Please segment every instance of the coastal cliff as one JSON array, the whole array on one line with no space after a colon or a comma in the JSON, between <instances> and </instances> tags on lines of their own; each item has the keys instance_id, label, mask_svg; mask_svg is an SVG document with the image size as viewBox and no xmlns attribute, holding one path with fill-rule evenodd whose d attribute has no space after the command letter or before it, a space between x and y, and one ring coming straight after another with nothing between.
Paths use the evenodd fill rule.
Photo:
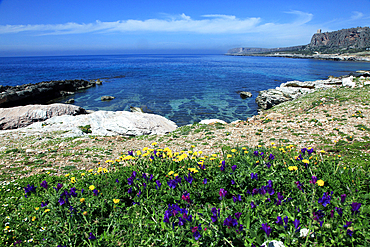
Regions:
<instances>
[{"instance_id":1,"label":"coastal cliff","mask_svg":"<svg viewBox=\"0 0 370 247\"><path fill-rule=\"evenodd\" d=\"M321 28L313 35L309 44L297 46L276 48L233 48L228 51L227 55L252 56L274 56L298 58L311 58L318 59L343 60L370 61L370 27L358 27L356 28L344 29L336 31L322 33Z\"/></svg>"}]
</instances>

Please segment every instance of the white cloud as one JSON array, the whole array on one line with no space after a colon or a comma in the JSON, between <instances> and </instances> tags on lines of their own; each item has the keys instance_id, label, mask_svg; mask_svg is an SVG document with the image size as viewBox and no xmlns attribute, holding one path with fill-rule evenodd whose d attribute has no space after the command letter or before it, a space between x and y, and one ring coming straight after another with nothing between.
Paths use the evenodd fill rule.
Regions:
<instances>
[{"instance_id":1,"label":"white cloud","mask_svg":"<svg viewBox=\"0 0 370 247\"><path fill-rule=\"evenodd\" d=\"M363 13L357 11L353 11L352 14L351 19L356 20L362 18L364 16Z\"/></svg>"},{"instance_id":2,"label":"white cloud","mask_svg":"<svg viewBox=\"0 0 370 247\"><path fill-rule=\"evenodd\" d=\"M186 32L202 34L239 34L265 32L270 32L275 33L286 29L287 27L291 29L300 28L312 19L312 14L299 11L291 11L286 13L297 15L297 17L293 22L284 24L276 23L262 23L262 19L257 17L245 18L238 18L235 16L229 15L215 14L203 15L201 19L193 19L184 13L175 17L163 19L158 19L136 20L132 19L109 22L97 21L93 23L76 23L72 22L63 24L49 25L0 25L0 34L28 32L39 35L50 35L73 34L85 33L108 32L119 32L123 33L132 32L163 32L167 33L176 32Z\"/></svg>"}]
</instances>

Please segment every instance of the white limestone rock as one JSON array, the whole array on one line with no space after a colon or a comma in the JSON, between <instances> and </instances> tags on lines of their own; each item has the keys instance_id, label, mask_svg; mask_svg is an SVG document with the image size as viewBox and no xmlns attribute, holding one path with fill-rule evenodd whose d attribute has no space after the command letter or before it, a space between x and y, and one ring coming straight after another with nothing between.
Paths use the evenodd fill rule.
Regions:
<instances>
[{"instance_id":1,"label":"white limestone rock","mask_svg":"<svg viewBox=\"0 0 370 247\"><path fill-rule=\"evenodd\" d=\"M97 111L88 115L68 116L60 116L49 119L42 123L36 123L31 125L26 129L29 131L69 131L63 134L64 137L72 137L88 135L82 131L80 127L90 125L91 133L87 133L90 135L107 136L115 136L119 135L124 136L135 136L155 134L162 135L174 131L177 127L175 123L161 116L147 113L136 113L125 111Z\"/></svg>"},{"instance_id":2,"label":"white limestone rock","mask_svg":"<svg viewBox=\"0 0 370 247\"><path fill-rule=\"evenodd\" d=\"M345 87L349 87L354 88L356 86L356 82L354 81L353 80L354 77L353 76L349 76L351 77L342 78L342 86Z\"/></svg>"},{"instance_id":3,"label":"white limestone rock","mask_svg":"<svg viewBox=\"0 0 370 247\"><path fill-rule=\"evenodd\" d=\"M82 108L77 106L65 104L51 104L49 105L34 105L20 106L8 108L0 108L0 130L13 129L24 127L29 125L35 122L43 121L56 116L67 115L75 115L84 114L87 112Z\"/></svg>"},{"instance_id":4,"label":"white limestone rock","mask_svg":"<svg viewBox=\"0 0 370 247\"><path fill-rule=\"evenodd\" d=\"M207 120L203 120L198 124L208 124L206 125L218 123L224 124L226 124L228 123L222 120L216 119L205 119Z\"/></svg>"}]
</instances>

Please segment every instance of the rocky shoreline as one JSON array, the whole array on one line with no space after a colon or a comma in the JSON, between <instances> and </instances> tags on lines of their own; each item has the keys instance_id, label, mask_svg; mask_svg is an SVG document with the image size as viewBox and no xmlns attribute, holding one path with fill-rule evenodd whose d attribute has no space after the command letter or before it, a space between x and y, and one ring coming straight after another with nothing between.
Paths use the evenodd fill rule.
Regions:
<instances>
[{"instance_id":1,"label":"rocky shoreline","mask_svg":"<svg viewBox=\"0 0 370 247\"><path fill-rule=\"evenodd\" d=\"M4 86L0 85L0 108L8 107L21 106L32 104L47 104L51 100L73 94L77 91L87 89L96 86L96 81L79 80L74 80L47 81L34 84L27 84L16 86Z\"/></svg>"},{"instance_id":2,"label":"rocky shoreline","mask_svg":"<svg viewBox=\"0 0 370 247\"><path fill-rule=\"evenodd\" d=\"M329 54L319 54L307 55L303 54L285 53L262 54L236 54L228 53L225 55L236 56L248 56L269 57L283 57L288 58L309 59L329 60L340 61L353 61L366 62L370 62L370 56L363 56L349 55Z\"/></svg>"},{"instance_id":3,"label":"rocky shoreline","mask_svg":"<svg viewBox=\"0 0 370 247\"><path fill-rule=\"evenodd\" d=\"M290 81L283 83L278 87L271 89L260 91L256 99L256 103L258 104L259 108L264 110L269 109L278 104L296 99L306 94L314 92L318 90L322 90L339 87L362 87L370 84L370 71L357 71L355 74L338 77L330 77L325 80L307 81L303 82L299 81Z\"/></svg>"}]
</instances>

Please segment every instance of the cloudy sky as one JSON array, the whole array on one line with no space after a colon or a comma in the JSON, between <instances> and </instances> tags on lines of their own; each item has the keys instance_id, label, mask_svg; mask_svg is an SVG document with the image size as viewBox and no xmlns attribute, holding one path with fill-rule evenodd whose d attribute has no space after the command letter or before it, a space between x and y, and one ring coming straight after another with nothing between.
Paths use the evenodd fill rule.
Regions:
<instances>
[{"instance_id":1,"label":"cloudy sky","mask_svg":"<svg viewBox=\"0 0 370 247\"><path fill-rule=\"evenodd\" d=\"M140 0L131 1L125 0L111 0L107 1L95 0L0 0L0 56L57 55L112 54L143 53L225 53L228 49L238 47L280 47L307 44L316 30L331 31L360 26L370 26L370 0L337 1L310 0L261 1L231 0L224 1L206 0L162 0L158 1Z\"/></svg>"}]
</instances>

